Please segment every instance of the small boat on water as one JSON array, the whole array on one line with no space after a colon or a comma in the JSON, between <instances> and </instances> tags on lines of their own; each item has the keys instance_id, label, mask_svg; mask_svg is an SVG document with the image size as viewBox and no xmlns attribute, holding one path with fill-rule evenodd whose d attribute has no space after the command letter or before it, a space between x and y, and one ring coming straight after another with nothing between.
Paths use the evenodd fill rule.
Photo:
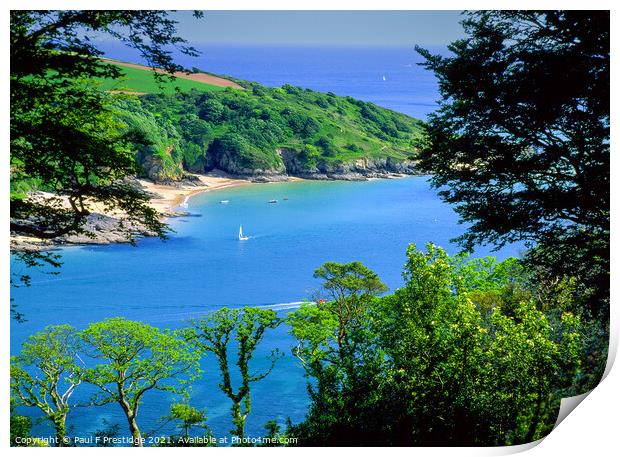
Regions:
<instances>
[{"instance_id":1,"label":"small boat on water","mask_svg":"<svg viewBox=\"0 0 620 457\"><path fill-rule=\"evenodd\" d=\"M276 203L279 201L277 200L273 199L268 202L269 203Z\"/></svg>"},{"instance_id":2,"label":"small boat on water","mask_svg":"<svg viewBox=\"0 0 620 457\"><path fill-rule=\"evenodd\" d=\"M183 202L178 205L183 208L188 208L188 204L189 196L186 196L183 201Z\"/></svg>"},{"instance_id":3,"label":"small boat on water","mask_svg":"<svg viewBox=\"0 0 620 457\"><path fill-rule=\"evenodd\" d=\"M244 241L249 239L249 237L248 236L244 236L242 229L242 225L240 225L238 239L239 237L239 241Z\"/></svg>"},{"instance_id":4,"label":"small boat on water","mask_svg":"<svg viewBox=\"0 0 620 457\"><path fill-rule=\"evenodd\" d=\"M284 197L283 200L285 201L289 200L288 197Z\"/></svg>"},{"instance_id":5,"label":"small boat on water","mask_svg":"<svg viewBox=\"0 0 620 457\"><path fill-rule=\"evenodd\" d=\"M229 203L229 200L222 200L221 199L220 204L225 204Z\"/></svg>"},{"instance_id":6,"label":"small boat on water","mask_svg":"<svg viewBox=\"0 0 620 457\"><path fill-rule=\"evenodd\" d=\"M386 78L384 74L382 77L383 82L384 81L386 81Z\"/></svg>"}]
</instances>

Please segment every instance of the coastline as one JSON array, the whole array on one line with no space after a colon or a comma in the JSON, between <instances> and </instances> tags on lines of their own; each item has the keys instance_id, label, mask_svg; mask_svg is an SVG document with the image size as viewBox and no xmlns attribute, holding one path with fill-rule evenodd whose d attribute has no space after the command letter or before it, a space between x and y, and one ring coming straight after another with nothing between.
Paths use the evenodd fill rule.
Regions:
<instances>
[{"instance_id":1,"label":"coastline","mask_svg":"<svg viewBox=\"0 0 620 457\"><path fill-rule=\"evenodd\" d=\"M184 200L192 196L203 192L207 192L244 185L253 184L251 180L235 177L218 170L202 174L191 174L192 181L185 180L173 185L158 183L149 180L139 179L137 181L144 190L154 195L149 204L165 218L179 216L185 213L175 210Z\"/></svg>"},{"instance_id":2,"label":"coastline","mask_svg":"<svg viewBox=\"0 0 620 457\"><path fill-rule=\"evenodd\" d=\"M148 204L157 211L164 220L173 217L179 217L189 214L178 209L183 201L196 194L244 185L253 184L250 180L233 176L218 170L202 174L188 174L188 179L172 184L166 184L158 183L144 179L136 179L136 183L145 191L153 196ZM105 211L101 205L91 205L92 212L88 217L85 227L89 234L67 236L51 240L43 240L31 237L10 234L10 252L47 251L56 250L64 246L101 245L132 242L125 231L119 228L120 214L116 212ZM143 227L135 226L130 229L135 238L147 237L156 235ZM40 199L52 198L52 194L40 192L34 196Z\"/></svg>"},{"instance_id":3,"label":"coastline","mask_svg":"<svg viewBox=\"0 0 620 457\"><path fill-rule=\"evenodd\" d=\"M173 185L157 183L143 179L138 180L144 191L157 195L149 201L151 207L157 210L165 218L185 215L187 213L174 209L181 205L188 198L200 193L214 191L234 187L271 182L269 181L259 181L241 177L236 177L219 170L216 170L202 174L189 174L194 179L189 183L186 181ZM286 181L290 182L306 180L304 178L288 176Z\"/></svg>"},{"instance_id":4,"label":"coastline","mask_svg":"<svg viewBox=\"0 0 620 457\"><path fill-rule=\"evenodd\" d=\"M276 180L234 176L220 170L215 170L202 174L186 174L185 180L169 183L159 183L146 179L135 179L135 184L152 196L148 204L159 213L162 219L185 216L190 214L180 206L192 196L200 193L220 190L228 188L270 182L316 180L341 180L350 181L399 178L412 175L407 173L375 173L364 175L348 173L327 176L319 174L305 177L286 175ZM92 212L88 217L85 226L86 234L66 236L51 240L44 240L23 236L10 235L10 252L47 251L56 250L66 246L101 245L132 242L125 230L121 230L119 225L122 214L105 210L102 205L92 204L90 208ZM130 227L131 235L136 238L156 236L141 226ZM34 193L34 198L45 200L54 196L43 192Z\"/></svg>"}]
</instances>

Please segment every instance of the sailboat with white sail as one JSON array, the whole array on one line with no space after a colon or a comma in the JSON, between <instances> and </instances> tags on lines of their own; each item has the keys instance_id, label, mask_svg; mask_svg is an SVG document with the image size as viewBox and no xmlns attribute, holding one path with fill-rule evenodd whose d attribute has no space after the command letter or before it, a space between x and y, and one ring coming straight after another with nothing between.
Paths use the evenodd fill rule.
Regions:
<instances>
[{"instance_id":1,"label":"sailboat with white sail","mask_svg":"<svg viewBox=\"0 0 620 457\"><path fill-rule=\"evenodd\" d=\"M239 241L244 241L249 239L249 237L248 236L244 236L242 229L242 225L240 225L239 230L239 236L238 234Z\"/></svg>"}]
</instances>

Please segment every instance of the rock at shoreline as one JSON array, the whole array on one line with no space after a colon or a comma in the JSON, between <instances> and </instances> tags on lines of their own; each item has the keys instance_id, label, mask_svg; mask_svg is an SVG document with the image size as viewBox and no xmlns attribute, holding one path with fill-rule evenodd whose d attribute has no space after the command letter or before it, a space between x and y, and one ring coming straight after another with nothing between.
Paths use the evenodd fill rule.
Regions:
<instances>
[{"instance_id":1,"label":"rock at shoreline","mask_svg":"<svg viewBox=\"0 0 620 457\"><path fill-rule=\"evenodd\" d=\"M137 225L126 221L122 221L118 218L99 213L91 213L87 218L83 228L84 233L63 236L50 240L41 240L29 237L17 236L11 237L11 244L10 248L12 252L25 251L41 251L54 249L64 245L101 245L117 243L128 243L132 241L132 238L148 236L155 236L156 234Z\"/></svg>"},{"instance_id":2,"label":"rock at shoreline","mask_svg":"<svg viewBox=\"0 0 620 457\"><path fill-rule=\"evenodd\" d=\"M320 160L314 167L309 167L301 162L297 152L289 149L281 148L278 152L284 165L284 171L280 170L238 170L235 176L248 179L254 182L278 182L287 181L292 177L315 180L333 180L362 181L377 178L393 178L411 175L420 175L415 160L404 159L400 160L391 157L375 159L362 158L351 162L343 163L328 163Z\"/></svg>"},{"instance_id":3,"label":"rock at shoreline","mask_svg":"<svg viewBox=\"0 0 620 457\"><path fill-rule=\"evenodd\" d=\"M379 178L393 178L411 175L419 175L416 161L408 159L397 159L390 157L374 159L362 158L349 162L343 163L339 162L329 163L320 160L314 167L309 167L301 161L297 152L291 149L279 148L278 153L282 160L282 166L269 170L257 169L253 170L235 165L233 156L225 155L224 166L224 171L238 178L248 179L252 182L262 183L269 182L286 182L292 177L315 180L333 180L362 181Z\"/></svg>"},{"instance_id":4,"label":"rock at shoreline","mask_svg":"<svg viewBox=\"0 0 620 457\"><path fill-rule=\"evenodd\" d=\"M419 174L413 161L397 161L389 158L374 160L361 159L352 163L329 166L322 164L311 170L302 168L290 157L286 158L286 152L281 151L286 170L266 172L257 169L255 174L244 174L233 176L257 183L289 181L293 177L315 180L334 180L361 181L377 178L393 178ZM157 235L143 227L127 222L116 216L93 212L87 217L83 233L59 237L52 240L44 240L23 236L11 236L10 248L12 252L23 251L38 251L51 250L66 245L100 245L116 243L130 243L132 239ZM206 186L197 175L186 174L182 180L159 182L157 184L178 188L200 186ZM163 211L160 216L165 218L193 216L187 211ZM155 199L164 198L157 193L149 191L134 178L131 182Z\"/></svg>"}]
</instances>

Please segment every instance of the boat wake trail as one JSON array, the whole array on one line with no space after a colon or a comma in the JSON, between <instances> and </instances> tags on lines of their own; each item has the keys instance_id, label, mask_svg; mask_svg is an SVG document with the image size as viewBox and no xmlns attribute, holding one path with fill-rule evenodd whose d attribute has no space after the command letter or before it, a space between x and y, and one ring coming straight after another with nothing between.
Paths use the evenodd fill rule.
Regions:
<instances>
[{"instance_id":1,"label":"boat wake trail","mask_svg":"<svg viewBox=\"0 0 620 457\"><path fill-rule=\"evenodd\" d=\"M297 301L295 302L283 303L275 304L259 305L259 307L264 308L271 309L275 311L277 311L295 309L299 308L303 303L309 303L305 301Z\"/></svg>"},{"instance_id":2,"label":"boat wake trail","mask_svg":"<svg viewBox=\"0 0 620 457\"><path fill-rule=\"evenodd\" d=\"M205 307L209 309L196 310L181 312L160 314L156 317L148 319L149 323L179 322L190 321L188 320L204 317L210 314L218 309L223 307L234 308L240 308L245 306L256 307L263 309L270 309L277 312L297 309L304 303L312 303L314 302L302 301L295 301L293 302L265 304L243 305L236 304L216 306L212 305Z\"/></svg>"}]
</instances>

